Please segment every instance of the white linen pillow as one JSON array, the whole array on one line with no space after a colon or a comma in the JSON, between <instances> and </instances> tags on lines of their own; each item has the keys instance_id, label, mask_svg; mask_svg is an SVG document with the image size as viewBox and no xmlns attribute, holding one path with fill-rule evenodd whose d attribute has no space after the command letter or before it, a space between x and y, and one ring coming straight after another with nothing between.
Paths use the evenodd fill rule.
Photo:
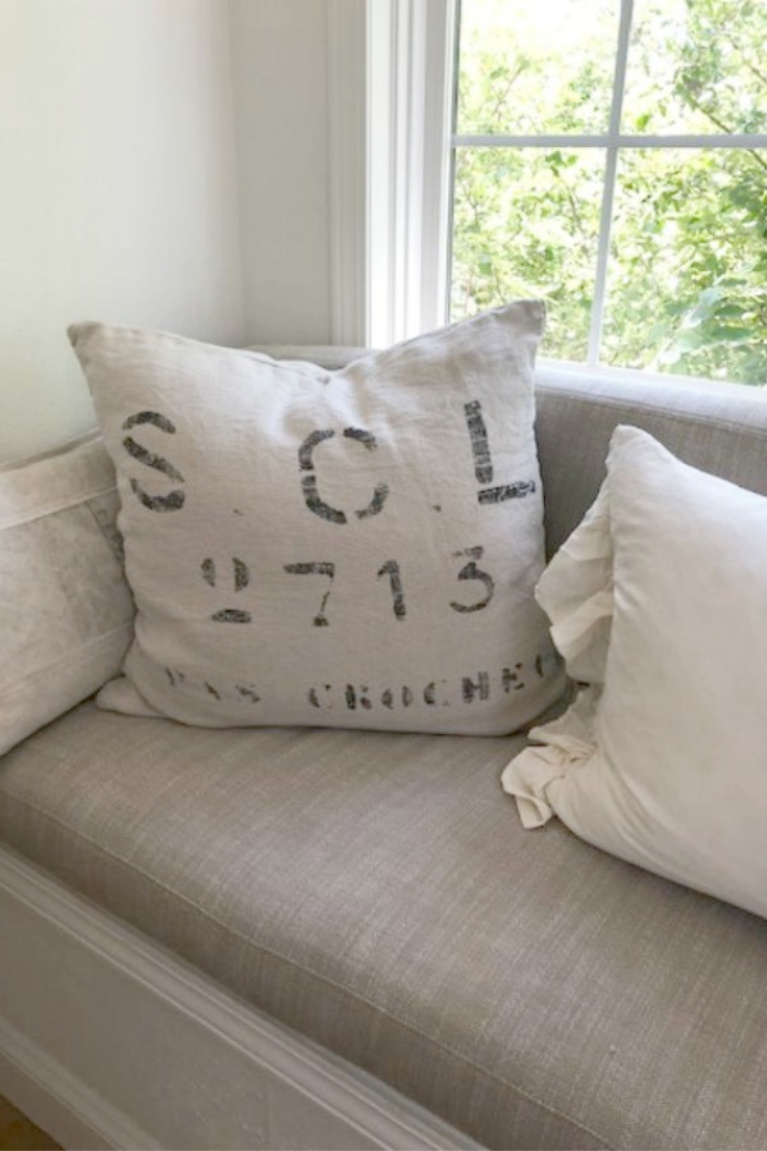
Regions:
<instances>
[{"instance_id":1,"label":"white linen pillow","mask_svg":"<svg viewBox=\"0 0 767 1151\"><path fill-rule=\"evenodd\" d=\"M595 505L552 561L540 581L536 594L552 621L552 635L572 676L589 684L562 718L529 733L542 746L526 748L503 772L502 787L516 798L523 825L536 828L555 814L578 835L598 847L649 870L767 916L767 712L763 703L767 676L767 499L681 463L646 432L621 426L613 434L607 465L608 475Z\"/></svg>"},{"instance_id":2,"label":"white linen pillow","mask_svg":"<svg viewBox=\"0 0 767 1151\"><path fill-rule=\"evenodd\" d=\"M111 686L99 697L105 706L203 725L304 725L501 735L529 723L560 694L565 681L532 590L544 564L543 505L534 434L533 364L545 317L542 303L524 300L362 359L335 373L307 363L274 361L264 354L216 347L161 333L91 324L73 327L69 334L90 384L102 430L118 472L127 573L137 604L136 636L125 663L126 680Z\"/></svg>"},{"instance_id":3,"label":"white linen pillow","mask_svg":"<svg viewBox=\"0 0 767 1151\"><path fill-rule=\"evenodd\" d=\"M46 455L0 469L0 633L3 639L0 666L0 754L95 692L119 670L132 636L133 604L123 571L121 545L114 523L118 503L113 465L101 441L94 438Z\"/></svg>"}]
</instances>

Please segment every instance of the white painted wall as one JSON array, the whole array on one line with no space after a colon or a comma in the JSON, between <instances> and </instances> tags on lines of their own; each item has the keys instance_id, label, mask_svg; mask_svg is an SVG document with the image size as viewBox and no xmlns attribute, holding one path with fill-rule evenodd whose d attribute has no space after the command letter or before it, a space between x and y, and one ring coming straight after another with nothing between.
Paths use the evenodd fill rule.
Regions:
<instances>
[{"instance_id":1,"label":"white painted wall","mask_svg":"<svg viewBox=\"0 0 767 1151\"><path fill-rule=\"evenodd\" d=\"M327 24L329 0L0 0L0 463L50 449L94 426L89 394L64 333L68 323L90 318L165 329L216 342L328 342L331 337L330 239Z\"/></svg>"},{"instance_id":2,"label":"white painted wall","mask_svg":"<svg viewBox=\"0 0 767 1151\"><path fill-rule=\"evenodd\" d=\"M328 0L230 0L246 324L250 342L329 343L331 330L330 301L327 24Z\"/></svg>"},{"instance_id":3,"label":"white painted wall","mask_svg":"<svg viewBox=\"0 0 767 1151\"><path fill-rule=\"evenodd\" d=\"M0 460L19 458L52 447L88 429L94 423L89 395L65 336L67 323L88 318L167 329L214 341L239 342L247 337L243 313L227 0L0 0ZM271 155L264 177L279 183Z\"/></svg>"}]
</instances>

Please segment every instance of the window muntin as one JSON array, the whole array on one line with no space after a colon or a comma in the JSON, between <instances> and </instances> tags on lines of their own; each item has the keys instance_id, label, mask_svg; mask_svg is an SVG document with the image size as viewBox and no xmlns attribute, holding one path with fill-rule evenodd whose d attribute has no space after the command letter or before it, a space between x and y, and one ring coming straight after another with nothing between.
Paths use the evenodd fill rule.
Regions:
<instances>
[{"instance_id":1,"label":"window muntin","mask_svg":"<svg viewBox=\"0 0 767 1151\"><path fill-rule=\"evenodd\" d=\"M767 28L767 5L761 0L634 0L622 126L624 132L670 133L674 134L767 133L767 69L764 65L762 49Z\"/></svg>"},{"instance_id":2,"label":"window muntin","mask_svg":"<svg viewBox=\"0 0 767 1151\"><path fill-rule=\"evenodd\" d=\"M619 9L617 0L594 3L577 0L513 0L463 0L460 16L460 42L461 66L458 77L457 132L461 135L580 133L606 132L609 124ZM556 27L556 51L552 51L552 20Z\"/></svg>"},{"instance_id":3,"label":"window muntin","mask_svg":"<svg viewBox=\"0 0 767 1151\"><path fill-rule=\"evenodd\" d=\"M453 320L520 294L543 295L551 307L545 353L558 359L759 383L767 382L767 78L749 45L767 40L767 5L758 0L518 0L463 0L459 7L456 130L452 138L453 155L450 314Z\"/></svg>"}]
</instances>

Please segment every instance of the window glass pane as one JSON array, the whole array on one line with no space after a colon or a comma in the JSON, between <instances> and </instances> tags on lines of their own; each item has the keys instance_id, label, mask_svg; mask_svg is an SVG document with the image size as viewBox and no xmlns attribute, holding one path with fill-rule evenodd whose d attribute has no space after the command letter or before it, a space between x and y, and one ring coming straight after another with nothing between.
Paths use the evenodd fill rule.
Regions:
<instances>
[{"instance_id":1,"label":"window glass pane","mask_svg":"<svg viewBox=\"0 0 767 1151\"><path fill-rule=\"evenodd\" d=\"M619 163L602 354L603 363L758 384L767 383L767 150L644 150L623 151Z\"/></svg>"},{"instance_id":2,"label":"window glass pane","mask_svg":"<svg viewBox=\"0 0 767 1151\"><path fill-rule=\"evenodd\" d=\"M459 134L504 134L601 133L608 129L618 28L619 0L461 0L457 130Z\"/></svg>"},{"instance_id":3,"label":"window glass pane","mask_svg":"<svg viewBox=\"0 0 767 1151\"><path fill-rule=\"evenodd\" d=\"M451 318L455 320L519 297L544 297L548 306L548 324L542 354L548 357L582 361L586 358L594 283L605 153L596 149L524 149L463 147L456 150L451 298Z\"/></svg>"},{"instance_id":4,"label":"window glass pane","mask_svg":"<svg viewBox=\"0 0 767 1151\"><path fill-rule=\"evenodd\" d=\"M630 134L640 132L690 134L744 132L757 133L767 132L767 67L763 50L767 39L767 0L635 0L633 24L629 52L622 130Z\"/></svg>"}]
</instances>

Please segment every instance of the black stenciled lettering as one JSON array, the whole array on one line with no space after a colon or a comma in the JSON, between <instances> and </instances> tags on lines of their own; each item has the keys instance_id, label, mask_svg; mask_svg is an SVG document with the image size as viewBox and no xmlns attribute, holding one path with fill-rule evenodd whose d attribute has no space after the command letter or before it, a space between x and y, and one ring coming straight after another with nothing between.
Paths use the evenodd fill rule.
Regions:
<instances>
[{"instance_id":1,"label":"black stenciled lettering","mask_svg":"<svg viewBox=\"0 0 767 1151\"><path fill-rule=\"evenodd\" d=\"M123 439L123 445L131 456L147 466L159 471L176 481L183 482L183 477L176 467L162 456L150 451L134 440L130 435ZM175 434L176 430L173 424L166 418L155 412L141 412L130 417L122 424L122 430L126 431L135 426L145 424L150 424L169 434Z\"/></svg>"},{"instance_id":2,"label":"black stenciled lettering","mask_svg":"<svg viewBox=\"0 0 767 1151\"><path fill-rule=\"evenodd\" d=\"M490 689L489 676L487 672L479 672L475 681L465 676L462 680L462 694L465 703L472 703L476 697L485 702L489 697L490 693Z\"/></svg>"},{"instance_id":3,"label":"black stenciled lettering","mask_svg":"<svg viewBox=\"0 0 767 1151\"><path fill-rule=\"evenodd\" d=\"M331 429L326 430L317 430L313 432L304 440L299 449L299 465L300 469L310 471L314 469L313 458L313 451L316 446L326 440L335 437L335 432Z\"/></svg>"},{"instance_id":4,"label":"black stenciled lettering","mask_svg":"<svg viewBox=\"0 0 767 1151\"><path fill-rule=\"evenodd\" d=\"M375 487L373 496L369 504L364 508L354 513L360 520L380 513L389 494L388 486L384 483L380 483ZM350 427L344 430L344 436L361 443L369 450L375 450L378 446L375 438L370 432L360 429Z\"/></svg>"},{"instance_id":5,"label":"black stenciled lettering","mask_svg":"<svg viewBox=\"0 0 767 1151\"><path fill-rule=\"evenodd\" d=\"M306 504L311 512L333 523L344 524L348 521L344 512L333 508L322 500L319 495L317 480L314 472L313 453L316 446L324 441L335 437L335 432L331 429L314 431L307 437L301 445L298 453L300 470L311 473L301 479L302 487Z\"/></svg>"},{"instance_id":6,"label":"black stenciled lettering","mask_svg":"<svg viewBox=\"0 0 767 1151\"><path fill-rule=\"evenodd\" d=\"M393 559L384 563L377 573L378 578L388 574L392 598L394 615L399 621L406 617L406 607L399 563Z\"/></svg>"},{"instance_id":7,"label":"black stenciled lettering","mask_svg":"<svg viewBox=\"0 0 767 1151\"><path fill-rule=\"evenodd\" d=\"M478 546L469 548L453 553L453 558L459 558L468 557L470 562L464 565L457 574L456 578L460 581L477 581L484 585L485 591L484 596L474 603L464 604L452 600L449 605L454 611L465 614L475 612L486 608L494 596L495 586L493 578L486 571L479 569L475 561L481 559L484 553L484 548Z\"/></svg>"},{"instance_id":8,"label":"black stenciled lettering","mask_svg":"<svg viewBox=\"0 0 767 1151\"><path fill-rule=\"evenodd\" d=\"M398 698L392 688L386 688L382 693L380 697L381 704L389 710L394 710L398 703ZM402 707L406 708L412 705L414 701L414 694L411 688L407 686L403 686L400 690L399 695L399 701Z\"/></svg>"},{"instance_id":9,"label":"black stenciled lettering","mask_svg":"<svg viewBox=\"0 0 767 1151\"><path fill-rule=\"evenodd\" d=\"M241 560L233 556L234 579L235 591L240 591L247 587L250 581L250 574L248 566Z\"/></svg>"},{"instance_id":10,"label":"black stenciled lettering","mask_svg":"<svg viewBox=\"0 0 767 1151\"><path fill-rule=\"evenodd\" d=\"M429 706L441 706L445 707L450 706L450 701L445 698L437 699L438 684L444 687L447 685L447 681L443 679L439 681L433 681L424 688L423 694L424 702Z\"/></svg>"},{"instance_id":11,"label":"black stenciled lettering","mask_svg":"<svg viewBox=\"0 0 767 1151\"><path fill-rule=\"evenodd\" d=\"M123 445L131 456L147 466L159 471L177 481L183 482L183 475L165 458L144 448L130 436L124 438Z\"/></svg>"},{"instance_id":12,"label":"black stenciled lettering","mask_svg":"<svg viewBox=\"0 0 767 1151\"><path fill-rule=\"evenodd\" d=\"M244 624L252 623L252 617L250 611L228 607L217 610L209 617L213 622ZM231 557L233 592L238 593L245 589L250 584L250 571L248 565L238 557ZM218 575L216 563L212 557L207 557L202 561L200 566L202 577L210 587L215 588L218 582Z\"/></svg>"},{"instance_id":13,"label":"black stenciled lettering","mask_svg":"<svg viewBox=\"0 0 767 1151\"><path fill-rule=\"evenodd\" d=\"M331 562L308 562L284 565L284 569L287 573L300 575L311 574L326 576L329 580L328 587L323 596L319 610L313 621L313 626L318 627L328 626L328 620L325 614L325 610L332 587L333 580L335 575L335 564Z\"/></svg>"},{"instance_id":14,"label":"black stenciled lettering","mask_svg":"<svg viewBox=\"0 0 767 1151\"><path fill-rule=\"evenodd\" d=\"M216 581L216 569L214 560L211 558L205 558L201 564L201 570L203 578L211 587L215 587Z\"/></svg>"},{"instance_id":15,"label":"black stenciled lettering","mask_svg":"<svg viewBox=\"0 0 767 1151\"><path fill-rule=\"evenodd\" d=\"M496 504L512 499L522 498L536 491L536 483L532 480L522 481L483 490L478 493L478 502L483 505Z\"/></svg>"},{"instance_id":16,"label":"black stenciled lettering","mask_svg":"<svg viewBox=\"0 0 767 1151\"><path fill-rule=\"evenodd\" d=\"M251 613L245 610L229 608L219 610L211 615L211 620L215 622L245 624L252 622L252 618Z\"/></svg>"},{"instance_id":17,"label":"black stenciled lettering","mask_svg":"<svg viewBox=\"0 0 767 1151\"><path fill-rule=\"evenodd\" d=\"M333 706L332 697L332 691L333 689L331 684L324 684L324 690L327 701L323 704L320 700L320 694L317 688L313 687L309 689L307 696L311 705L317 708L325 707L331 710Z\"/></svg>"},{"instance_id":18,"label":"black stenciled lettering","mask_svg":"<svg viewBox=\"0 0 767 1151\"><path fill-rule=\"evenodd\" d=\"M473 454L475 475L478 483L485 485L492 484L494 477L494 469L488 433L482 412L481 402L475 400L464 404L464 411ZM498 504L508 500L522 498L536 491L535 480L521 480L492 487L484 487L478 493L478 502L482 505Z\"/></svg>"},{"instance_id":19,"label":"black stenciled lettering","mask_svg":"<svg viewBox=\"0 0 767 1151\"><path fill-rule=\"evenodd\" d=\"M507 668L502 668L502 686L505 693L508 694L513 690L518 691L524 689L525 683L519 678L523 667L523 663L516 663L513 669Z\"/></svg>"},{"instance_id":20,"label":"black stenciled lettering","mask_svg":"<svg viewBox=\"0 0 767 1151\"><path fill-rule=\"evenodd\" d=\"M357 701L355 689L352 685L346 685L345 692L345 697L346 705L349 710L355 710L357 706Z\"/></svg>"},{"instance_id":21,"label":"black stenciled lettering","mask_svg":"<svg viewBox=\"0 0 767 1151\"><path fill-rule=\"evenodd\" d=\"M305 502L310 511L332 523L343 524L348 523L345 513L334 508L323 501L319 495L316 477L313 473L301 479Z\"/></svg>"},{"instance_id":22,"label":"black stenciled lettering","mask_svg":"<svg viewBox=\"0 0 767 1151\"><path fill-rule=\"evenodd\" d=\"M165 667L165 671L171 686L174 687L178 684L181 684L185 681L186 677L184 673L178 669L174 668Z\"/></svg>"},{"instance_id":23,"label":"black stenciled lettering","mask_svg":"<svg viewBox=\"0 0 767 1151\"><path fill-rule=\"evenodd\" d=\"M542 654L538 654L535 659L535 670L540 678L545 678L544 662Z\"/></svg>"},{"instance_id":24,"label":"black stenciled lettering","mask_svg":"<svg viewBox=\"0 0 767 1151\"><path fill-rule=\"evenodd\" d=\"M347 515L343 510L334 508L321 498L317 479L314 469L314 449L321 443L334 437L336 433L331 429L313 431L303 442L299 448L298 454L300 471L309 472L301 480L305 503L310 511L329 522L341 525L348 523ZM380 513L389 494L388 486L384 483L379 483L375 488L370 503L354 513L358 519L364 519ZM377 442L374 436L366 430L351 427L345 429L343 433L344 437L359 443L372 452L377 448Z\"/></svg>"},{"instance_id":25,"label":"black stenciled lettering","mask_svg":"<svg viewBox=\"0 0 767 1151\"><path fill-rule=\"evenodd\" d=\"M490 484L493 479L493 466L486 426L482 414L481 404L478 400L464 404L464 409L474 458L475 474L478 484Z\"/></svg>"},{"instance_id":26,"label":"black stenciled lettering","mask_svg":"<svg viewBox=\"0 0 767 1151\"><path fill-rule=\"evenodd\" d=\"M131 489L140 501L148 510L156 512L170 512L180 510L185 502L185 493L180 490L174 490L166 496L152 496L145 492L135 478L130 478Z\"/></svg>"},{"instance_id":27,"label":"black stenciled lettering","mask_svg":"<svg viewBox=\"0 0 767 1151\"><path fill-rule=\"evenodd\" d=\"M236 684L235 688L238 694L243 698L252 703L256 703L260 702L260 697L254 685L252 684Z\"/></svg>"},{"instance_id":28,"label":"black stenciled lettering","mask_svg":"<svg viewBox=\"0 0 767 1151\"><path fill-rule=\"evenodd\" d=\"M209 694L218 701L221 701L221 695L217 689L214 686L207 682L205 682L204 685Z\"/></svg>"},{"instance_id":29,"label":"black stenciled lettering","mask_svg":"<svg viewBox=\"0 0 767 1151\"><path fill-rule=\"evenodd\" d=\"M359 706L367 710L371 710L373 706L368 694L369 690L368 686L362 684L359 689L358 702Z\"/></svg>"},{"instance_id":30,"label":"black stenciled lettering","mask_svg":"<svg viewBox=\"0 0 767 1151\"><path fill-rule=\"evenodd\" d=\"M375 438L371 433L363 429L350 427L345 429L343 433L344 437L354 440L361 443L370 450L374 450L377 446Z\"/></svg>"},{"instance_id":31,"label":"black stenciled lettering","mask_svg":"<svg viewBox=\"0 0 767 1151\"><path fill-rule=\"evenodd\" d=\"M131 436L127 436L121 441L128 454L142 464L167 476L171 479L181 483L185 482L183 477L176 467L164 457L151 451L140 444ZM185 502L185 493L179 489L175 489L165 496L148 494L136 478L130 478L130 485L132 490L142 504L149 510L160 513L180 510ZM151 411L142 411L132 415L125 420L122 426L122 431L128 431L134 427L148 424L157 428L164 433L172 435L176 433L176 429L171 421L159 413Z\"/></svg>"},{"instance_id":32,"label":"black stenciled lettering","mask_svg":"<svg viewBox=\"0 0 767 1151\"><path fill-rule=\"evenodd\" d=\"M388 485L382 483L376 486L373 496L369 504L364 508L355 512L355 515L360 519L368 518L380 513L383 508L386 499L389 493Z\"/></svg>"}]
</instances>

